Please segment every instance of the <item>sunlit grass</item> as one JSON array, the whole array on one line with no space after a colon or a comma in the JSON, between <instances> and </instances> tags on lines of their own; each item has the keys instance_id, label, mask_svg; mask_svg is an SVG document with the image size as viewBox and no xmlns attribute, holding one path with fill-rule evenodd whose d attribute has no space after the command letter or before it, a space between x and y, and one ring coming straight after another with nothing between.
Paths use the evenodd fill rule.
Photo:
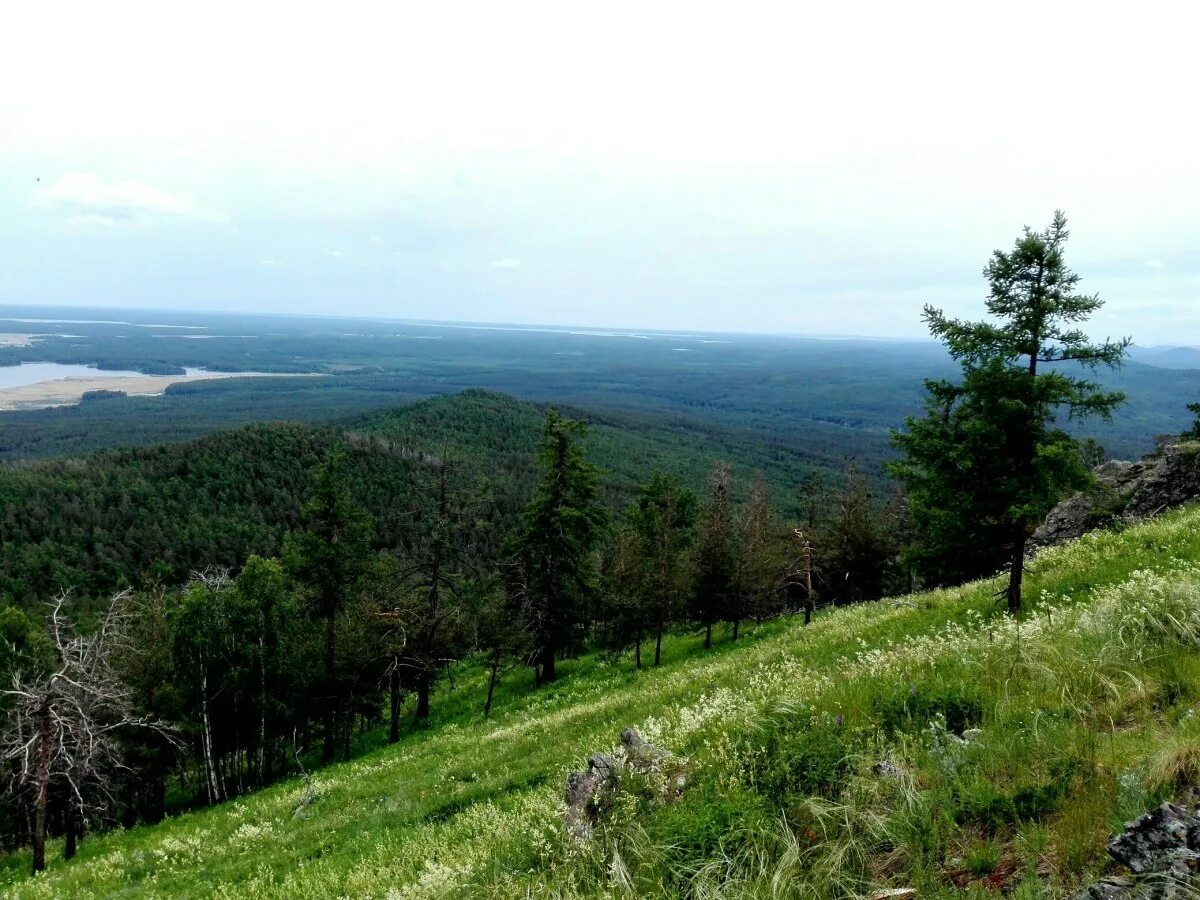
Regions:
<instances>
[{"instance_id":1,"label":"sunlit grass","mask_svg":"<svg viewBox=\"0 0 1200 900\"><path fill-rule=\"evenodd\" d=\"M315 773L316 800L296 811L307 787L298 779L164 824L88 838L69 864L52 847L49 872L30 881L27 853L0 857L0 888L17 897L165 896L293 897L823 897L854 896L876 886L912 884L926 897L991 890L982 879L1011 871L1010 887L1023 896L1065 891L1104 866L1103 843L1113 827L1200 772L1196 677L1200 670L1200 511L1189 508L1119 534L1097 534L1042 554L1029 577L1031 608L1020 622L1001 615L993 581L822 613L808 629L797 620L763 623L742 640L704 652L696 635L668 640L663 668L634 671L629 661L592 656L567 664L558 684L531 692L526 672L509 675L491 722L481 717L486 674L466 663L438 696L433 725L353 761ZM560 803L567 773L582 767L589 752L611 747L628 724L688 761L691 784L677 804L621 819L589 846L575 845L562 831ZM954 715L979 726L980 734L965 744L944 725ZM872 774L880 759L894 767L894 775Z\"/></svg>"}]
</instances>

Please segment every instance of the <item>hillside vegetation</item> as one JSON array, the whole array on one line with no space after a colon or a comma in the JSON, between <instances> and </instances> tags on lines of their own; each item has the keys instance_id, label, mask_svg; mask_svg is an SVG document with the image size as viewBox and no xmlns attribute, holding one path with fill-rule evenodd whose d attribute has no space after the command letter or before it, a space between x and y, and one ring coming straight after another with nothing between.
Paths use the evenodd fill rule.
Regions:
<instances>
[{"instance_id":1,"label":"hillside vegetation","mask_svg":"<svg viewBox=\"0 0 1200 900\"><path fill-rule=\"evenodd\" d=\"M996 580L823 612L806 628L798 618L767 623L703 656L693 635L669 640L663 668L635 672L627 661L593 656L563 663L560 681L537 692L506 684L490 722L480 716L486 679L482 666L468 662L442 689L429 729L357 760L162 824L88 838L70 863L52 848L49 872L30 880L27 852L0 861L0 887L12 897L191 896L258 897L851 897L885 886L916 886L919 896L1062 896L1105 868L1104 842L1114 828L1200 778L1200 509L1191 507L1118 533L1099 533L1041 553L1029 572L1027 609L1020 618L1001 614ZM577 842L562 827L561 804L566 776L630 725L682 760L688 784L674 803L628 789L593 841Z\"/></svg>"},{"instance_id":2,"label":"hillside vegetation","mask_svg":"<svg viewBox=\"0 0 1200 900\"><path fill-rule=\"evenodd\" d=\"M251 554L278 555L286 532L296 529L315 465L348 433L355 498L376 517L380 547L398 544L395 524L410 502L413 460L430 453L464 460L494 499L492 531L498 538L511 528L535 478L535 453L546 407L479 390L427 400L355 420L342 428L291 423L257 424L229 430L185 443L96 453L81 459L0 466L0 602L29 606L67 588L87 597L156 581L179 584L194 570L213 565L240 567ZM814 458L790 441L678 420L581 413L593 425L585 441L590 458L601 467L604 498L613 510L627 502L637 485L656 470L676 473L698 490L715 460L728 460L742 476L761 470L785 511L799 502L794 489L808 471L836 472L842 461L834 456Z\"/></svg>"}]
</instances>

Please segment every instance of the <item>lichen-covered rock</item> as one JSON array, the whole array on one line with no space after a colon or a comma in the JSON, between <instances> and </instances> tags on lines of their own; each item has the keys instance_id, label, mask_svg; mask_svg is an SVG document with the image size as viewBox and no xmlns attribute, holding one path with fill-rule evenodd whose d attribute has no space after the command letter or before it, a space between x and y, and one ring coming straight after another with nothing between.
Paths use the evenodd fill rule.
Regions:
<instances>
[{"instance_id":1,"label":"lichen-covered rock","mask_svg":"<svg viewBox=\"0 0 1200 900\"><path fill-rule=\"evenodd\" d=\"M645 794L647 790L655 801L666 802L675 799L686 784L684 763L667 751L648 742L633 728L624 728L620 735L621 744L612 754L596 753L589 757L587 770L568 775L565 802L564 822L570 835L581 840L589 840L612 808L622 788L622 781L634 776Z\"/></svg>"},{"instance_id":2,"label":"lichen-covered rock","mask_svg":"<svg viewBox=\"0 0 1200 900\"><path fill-rule=\"evenodd\" d=\"M1200 442L1180 441L1164 445L1158 453L1137 462L1109 461L1094 469L1095 486L1058 503L1031 539L1035 545L1050 545L1080 537L1088 531L1114 521L1134 521L1147 518L1200 497Z\"/></svg>"},{"instance_id":3,"label":"lichen-covered rock","mask_svg":"<svg viewBox=\"0 0 1200 900\"><path fill-rule=\"evenodd\" d=\"M1200 859L1200 820L1185 808L1169 803L1163 804L1126 824L1121 834L1111 840L1107 847L1110 856L1136 874L1141 874L1163 870L1178 860Z\"/></svg>"},{"instance_id":4,"label":"lichen-covered rock","mask_svg":"<svg viewBox=\"0 0 1200 900\"><path fill-rule=\"evenodd\" d=\"M1179 900L1200 897L1200 875L1196 872L1200 861L1200 817L1185 807L1167 802L1124 825L1123 831L1106 845L1110 856L1134 873L1133 877L1106 877L1076 894L1074 900Z\"/></svg>"}]
</instances>

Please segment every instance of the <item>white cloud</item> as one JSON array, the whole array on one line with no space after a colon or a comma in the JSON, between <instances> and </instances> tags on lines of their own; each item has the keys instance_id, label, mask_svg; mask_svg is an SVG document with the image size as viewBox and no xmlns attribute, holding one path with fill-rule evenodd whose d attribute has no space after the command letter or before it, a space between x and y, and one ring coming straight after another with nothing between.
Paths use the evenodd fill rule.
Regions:
<instances>
[{"instance_id":1,"label":"white cloud","mask_svg":"<svg viewBox=\"0 0 1200 900\"><path fill-rule=\"evenodd\" d=\"M259 260L259 264L268 267L283 267L284 263L278 260L270 258L264 258Z\"/></svg>"},{"instance_id":2,"label":"white cloud","mask_svg":"<svg viewBox=\"0 0 1200 900\"><path fill-rule=\"evenodd\" d=\"M1165 266L1162 261L1157 259L1147 259L1144 264L1149 268L1157 270L1157 269L1161 269Z\"/></svg>"},{"instance_id":3,"label":"white cloud","mask_svg":"<svg viewBox=\"0 0 1200 900\"><path fill-rule=\"evenodd\" d=\"M120 223L115 219L109 216L95 213L79 213L68 217L65 221L67 225L73 228L86 228L90 227L111 228L116 226Z\"/></svg>"},{"instance_id":4,"label":"white cloud","mask_svg":"<svg viewBox=\"0 0 1200 900\"><path fill-rule=\"evenodd\" d=\"M336 258L341 258L345 257L345 253L340 250L329 250L327 252L329 256Z\"/></svg>"},{"instance_id":5,"label":"white cloud","mask_svg":"<svg viewBox=\"0 0 1200 900\"><path fill-rule=\"evenodd\" d=\"M129 181L108 182L92 174L68 172L34 198L37 204L69 212L69 222L89 221L116 224L121 221L156 216L188 218L221 219L218 215L200 209L190 200L141 182Z\"/></svg>"},{"instance_id":6,"label":"white cloud","mask_svg":"<svg viewBox=\"0 0 1200 900\"><path fill-rule=\"evenodd\" d=\"M521 264L520 260L505 257L503 258L495 259L490 264L491 267L505 269L514 269L519 268Z\"/></svg>"}]
</instances>

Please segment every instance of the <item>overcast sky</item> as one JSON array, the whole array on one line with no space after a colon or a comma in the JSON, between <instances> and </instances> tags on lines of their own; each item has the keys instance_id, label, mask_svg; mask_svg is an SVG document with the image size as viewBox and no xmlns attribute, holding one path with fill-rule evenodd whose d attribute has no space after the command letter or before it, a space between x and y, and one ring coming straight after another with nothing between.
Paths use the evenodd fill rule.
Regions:
<instances>
[{"instance_id":1,"label":"overcast sky","mask_svg":"<svg viewBox=\"0 0 1200 900\"><path fill-rule=\"evenodd\" d=\"M1060 206L1071 218L1070 262L1108 303L1091 330L1144 343L1200 343L1200 161L1195 37L1200 23L1193 4L897 3L480 3L323 4L323 16L298 3L241 3L21 3L6 9L0 46L0 302L241 310L582 325L908 336L923 334L918 314L924 301L978 315L985 290L980 272L993 248L1010 245L1024 223L1041 227Z\"/></svg>"}]
</instances>

